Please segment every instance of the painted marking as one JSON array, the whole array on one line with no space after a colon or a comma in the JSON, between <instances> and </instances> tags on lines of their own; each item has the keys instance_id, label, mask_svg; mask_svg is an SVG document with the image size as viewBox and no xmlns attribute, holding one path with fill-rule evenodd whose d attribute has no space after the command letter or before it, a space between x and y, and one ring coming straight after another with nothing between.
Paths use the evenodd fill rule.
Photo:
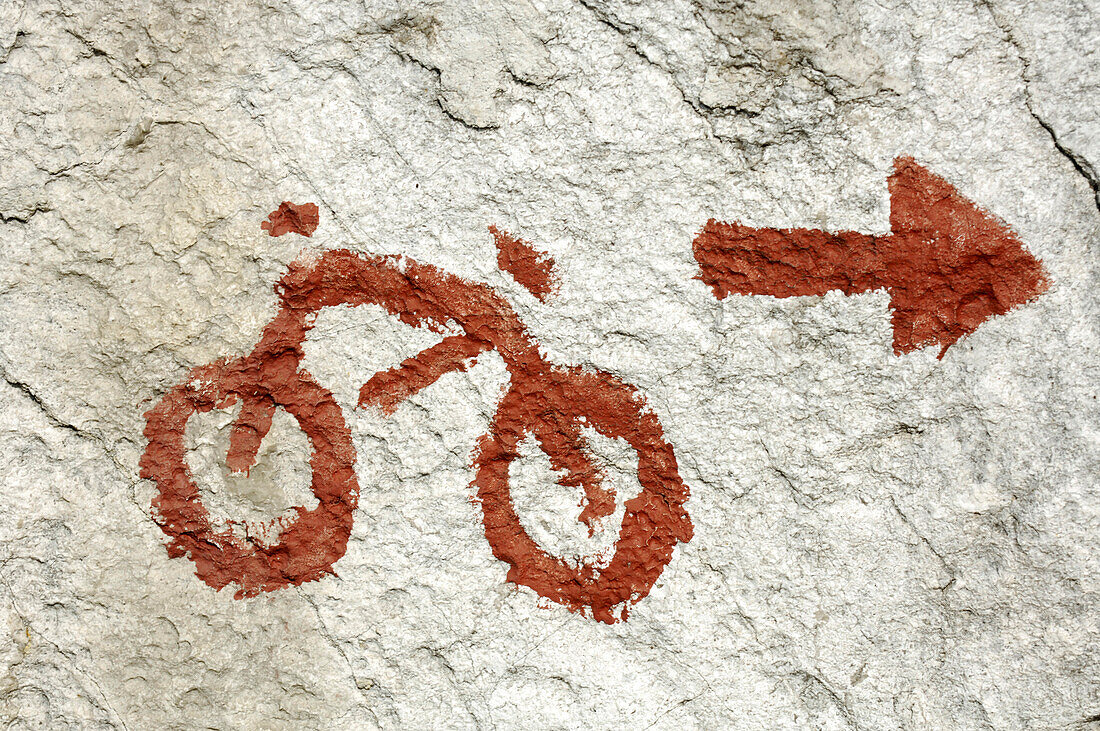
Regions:
<instances>
[{"instance_id":1,"label":"painted marking","mask_svg":"<svg viewBox=\"0 0 1100 731\"><path fill-rule=\"evenodd\" d=\"M557 366L546 360L511 306L494 289L400 257L378 257L337 250L294 263L276 285L279 309L250 354L196 368L145 415L148 446L140 462L141 476L155 481L154 518L169 538L169 556L189 556L199 578L217 590L235 583L237 599L322 578L345 553L360 489L354 468L356 456L349 429L334 397L302 368L303 344L319 309L336 306L379 305L406 324L439 332L462 330L391 369L374 375L361 387L358 408L375 407L390 415L402 401L452 371L468 369L485 350L497 350L509 372L509 386L472 455L473 483L482 510L485 535L495 557L509 565L507 580L607 624L627 618L629 606L646 597L671 559L675 545L692 539L693 525L684 508L689 495L659 421L633 387L606 373ZM885 236L800 229L755 228L710 220L693 242L701 278L720 300L728 295L815 296L835 289L850 294L886 288L892 300L895 354L938 343L941 352L986 321L1038 296L1050 286L1046 273L1011 230L911 159L902 157L889 179L891 233ZM293 416L312 444L312 489L319 505L265 527L281 531L274 545L249 536L275 533L215 528L186 463L184 434L190 415L238 403L242 404L230 436L227 465L236 472L249 471L279 407ZM573 563L544 551L523 528L510 494L509 467L532 435L566 487L579 488L584 496L579 520L589 527L615 511L616 500L582 433L585 427L626 442L636 452L640 493L625 502L623 522L610 559ZM541 301L554 291L553 261L527 243L491 226L500 266ZM311 236L319 220L317 205L283 203L261 226L274 237L290 232Z\"/></svg>"},{"instance_id":2,"label":"painted marking","mask_svg":"<svg viewBox=\"0 0 1100 731\"><path fill-rule=\"evenodd\" d=\"M556 289L557 284L553 273L554 261L547 255L534 249L530 242L516 238L492 225L488 229L494 238L498 252L497 261L500 268L512 275L514 279L538 299L544 302Z\"/></svg>"},{"instance_id":3,"label":"painted marking","mask_svg":"<svg viewBox=\"0 0 1100 731\"><path fill-rule=\"evenodd\" d=\"M331 393L301 368L304 341L318 310L332 306L377 304L409 325L441 332L452 324L464 331L371 378L360 391L360 405L377 405L385 413L447 372L468 367L481 352L495 349L506 364L511 382L472 458L476 493L482 509L485 534L495 557L509 565L507 578L571 609L608 624L627 617L629 607L646 596L672 557L675 544L692 538L693 526L683 506L689 496L660 423L635 389L607 373L555 366L546 360L509 304L487 285L470 282L404 258L369 256L338 249L292 265L276 286L279 309L250 354L197 368L145 415L148 446L141 460L141 476L156 481L155 520L169 537L169 555L190 557L198 577L216 589L237 584L237 599L322 578L345 552L360 489L354 469L356 457L348 426ZM319 505L285 524L274 546L224 530L215 529L185 462L184 431L191 414L237 403L243 403L231 434L227 463L237 472L249 469L279 407L293 415L312 443L312 488ZM601 567L594 559L576 566L541 549L523 528L509 492L509 466L520 454L520 444L532 434L555 470L564 472L561 485L581 488L584 498L579 519L587 525L614 512L616 500L583 437L583 426L626 441L638 455L639 494L625 502L623 522L610 561Z\"/></svg>"},{"instance_id":4,"label":"painted marking","mask_svg":"<svg viewBox=\"0 0 1100 731\"><path fill-rule=\"evenodd\" d=\"M890 292L895 355L938 344L941 359L949 346L976 329L989 317L1003 314L1045 292L1050 282L1039 261L1030 254L1008 226L960 195L955 188L908 157L899 157L889 178L891 234L875 236L849 231L833 233L818 230L758 228L710 220L693 242L694 255L700 266L698 278L711 287L718 300L732 294L782 297L822 295L833 289L850 295L883 288Z\"/></svg>"},{"instance_id":5,"label":"painted marking","mask_svg":"<svg viewBox=\"0 0 1100 731\"><path fill-rule=\"evenodd\" d=\"M268 216L268 220L261 223L261 229L268 231L270 236L276 237L289 233L297 233L309 237L316 229L319 223L319 207L313 203L307 203L299 205L284 201L279 207Z\"/></svg>"}]
</instances>

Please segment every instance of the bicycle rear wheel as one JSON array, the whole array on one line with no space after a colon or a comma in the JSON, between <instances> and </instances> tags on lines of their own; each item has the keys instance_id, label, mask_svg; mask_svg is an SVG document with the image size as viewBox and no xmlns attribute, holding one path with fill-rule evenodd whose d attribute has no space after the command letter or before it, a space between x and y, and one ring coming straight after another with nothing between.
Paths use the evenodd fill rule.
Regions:
<instances>
[{"instance_id":1,"label":"bicycle rear wheel","mask_svg":"<svg viewBox=\"0 0 1100 731\"><path fill-rule=\"evenodd\" d=\"M346 551L359 491L354 469L355 453L343 416L331 393L302 371L250 358L228 361L220 361L191 370L187 381L168 392L145 416L148 446L141 460L141 477L155 481L158 491L153 499L154 519L170 539L168 549L170 557L188 556L195 564L197 577L218 590L233 582L238 586L237 599L321 578ZM297 507L297 517L278 522L282 529L277 542L270 545L235 534L231 525L220 529L213 524L185 459L185 427L192 414L227 407L240 400L243 408L234 429L228 462L237 470L249 466L277 408L283 408L295 418L311 443L312 490L319 503L313 510Z\"/></svg>"}]
</instances>

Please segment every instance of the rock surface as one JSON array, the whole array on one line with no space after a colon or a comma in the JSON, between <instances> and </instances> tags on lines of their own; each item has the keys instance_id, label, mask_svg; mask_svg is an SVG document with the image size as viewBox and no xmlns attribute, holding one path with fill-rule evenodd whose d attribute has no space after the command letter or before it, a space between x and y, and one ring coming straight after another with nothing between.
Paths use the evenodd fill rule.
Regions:
<instances>
[{"instance_id":1,"label":"rock surface","mask_svg":"<svg viewBox=\"0 0 1100 731\"><path fill-rule=\"evenodd\" d=\"M0 6L0 376L0 718L11 728L415 728L1100 729L1100 11L1084 0L687 1L579 0L174 2L10 0ZM339 405L355 448L359 506L335 575L243 599L203 584L187 556L171 557L153 505L157 484L140 476L147 413L196 366L248 354L279 306L274 285L296 259L330 249L407 257L492 288L511 305L548 363L608 374L638 390L674 450L694 531L625 621L602 623L512 581L485 534L471 463L510 378L506 359L492 350L406 398L391 413L359 404L361 386L447 335L410 327L376 305L322 309L302 347L302 365ZM888 292L813 297L715 296L698 275L691 243L710 218L752 226L890 233L886 178L898 156L911 156L1010 227L1043 267L1051 285L1039 298L985 322L939 358L935 347L894 355ZM186 427L187 464L214 522L292 520L297 506L313 509L309 439L280 409L248 474L230 472L225 454L239 403L192 416ZM577 561L612 549L627 502L644 490L632 447L590 429L582 432L617 501L591 533L579 521L583 493L528 439L509 471L523 529L546 550ZM490 225L530 245L523 255L553 275L541 298L507 273ZM310 237L260 228L283 201L317 204L319 222Z\"/></svg>"}]
</instances>

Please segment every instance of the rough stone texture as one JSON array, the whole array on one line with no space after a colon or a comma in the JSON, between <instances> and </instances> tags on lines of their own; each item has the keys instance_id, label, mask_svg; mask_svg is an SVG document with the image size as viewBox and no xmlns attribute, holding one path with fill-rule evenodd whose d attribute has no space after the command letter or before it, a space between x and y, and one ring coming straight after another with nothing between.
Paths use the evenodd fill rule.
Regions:
<instances>
[{"instance_id":1,"label":"rough stone texture","mask_svg":"<svg viewBox=\"0 0 1100 731\"><path fill-rule=\"evenodd\" d=\"M8 0L0 6L0 372L0 606L0 717L12 728L576 728L1067 729L1100 727L1100 295L1100 12L1086 0L634 1L169 2ZM355 407L363 382L437 340L369 307L323 311L304 349L311 374L334 393L353 432L361 494L351 539L334 577L239 601L200 582L187 558L169 558L150 506L155 487L138 476L145 413L194 366L247 353L276 309L272 285L304 247L401 254L494 287L514 305L551 362L607 371L643 392L677 453L695 532L625 623L599 624L505 581L506 565L492 556L471 487L470 453L491 418L507 374L494 352L411 397L391 416ZM896 155L910 155L1008 223L1047 270L1053 286L1039 300L985 323L937 361L935 348L894 356L886 292L814 298L714 297L696 275L691 241L706 221L887 233L886 179ZM274 516L308 499L308 446L292 420L279 418L250 477L228 477L222 461L230 414L213 412L188 424L189 461L216 516ZM516 501L532 534L563 555L606 545L608 536L576 529L577 496L563 493L535 448L515 468ZM558 291L543 304L498 268L492 223L553 256ZM283 200L317 203L321 222L313 236L270 237L259 225ZM593 449L629 495L633 456L594 438Z\"/></svg>"}]
</instances>

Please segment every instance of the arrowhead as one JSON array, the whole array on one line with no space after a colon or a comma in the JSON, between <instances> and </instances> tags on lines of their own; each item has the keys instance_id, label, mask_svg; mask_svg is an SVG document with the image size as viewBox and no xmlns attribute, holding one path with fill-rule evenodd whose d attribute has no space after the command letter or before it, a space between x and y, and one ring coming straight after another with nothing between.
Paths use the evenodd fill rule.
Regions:
<instances>
[{"instance_id":1,"label":"arrowhead","mask_svg":"<svg viewBox=\"0 0 1100 731\"><path fill-rule=\"evenodd\" d=\"M892 304L895 353L909 352L934 343L941 345L940 358L955 341L977 329L989 317L1003 314L1043 293L1050 285L1040 261L1030 254L1008 226L959 194L955 188L908 157L895 159L895 170L888 181L891 205L890 219L892 235L878 239Z\"/></svg>"}]
</instances>

